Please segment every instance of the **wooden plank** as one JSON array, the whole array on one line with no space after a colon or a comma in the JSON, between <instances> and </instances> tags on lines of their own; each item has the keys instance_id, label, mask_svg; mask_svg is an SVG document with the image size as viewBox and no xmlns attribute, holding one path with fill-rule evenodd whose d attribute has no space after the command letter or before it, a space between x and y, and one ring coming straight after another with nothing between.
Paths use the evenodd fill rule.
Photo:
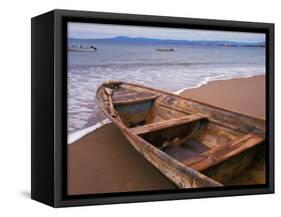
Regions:
<instances>
[{"instance_id":1,"label":"wooden plank","mask_svg":"<svg viewBox=\"0 0 281 217\"><path fill-rule=\"evenodd\" d=\"M113 96L119 97L126 94L131 93L132 93L132 90L130 89L121 88L117 89L114 89L114 93Z\"/></svg>"},{"instance_id":2,"label":"wooden plank","mask_svg":"<svg viewBox=\"0 0 281 217\"><path fill-rule=\"evenodd\" d=\"M161 93L157 93L147 90L139 90L138 88L132 87L128 88L124 87L120 87L116 89L113 89L113 100L116 101L117 104L119 100L121 101L129 99L129 100L131 99L144 98L152 96L159 96L160 94Z\"/></svg>"},{"instance_id":3,"label":"wooden plank","mask_svg":"<svg viewBox=\"0 0 281 217\"><path fill-rule=\"evenodd\" d=\"M131 132L138 135L143 134L150 132L152 132L163 129L168 128L173 126L177 126L179 125L188 123L204 119L205 117L200 116L196 115L189 115L182 117L178 118L174 118L169 120L153 123L142 126L137 127L133 128L130 129Z\"/></svg>"},{"instance_id":4,"label":"wooden plank","mask_svg":"<svg viewBox=\"0 0 281 217\"><path fill-rule=\"evenodd\" d=\"M116 105L124 105L129 104L142 102L156 99L159 95L152 94L146 95L134 94L136 95L132 95L125 97L124 97L117 99L119 98L114 98L113 102L115 106Z\"/></svg>"},{"instance_id":5,"label":"wooden plank","mask_svg":"<svg viewBox=\"0 0 281 217\"><path fill-rule=\"evenodd\" d=\"M219 121L214 119L213 120L210 116L209 121L215 124L217 124L230 129L235 130L239 130L239 128L233 125L225 123L226 122ZM163 103L160 103L160 106L163 107L171 109L182 113L189 114L191 113L181 109L174 106L170 106Z\"/></svg>"},{"instance_id":6,"label":"wooden plank","mask_svg":"<svg viewBox=\"0 0 281 217\"><path fill-rule=\"evenodd\" d=\"M263 138L252 134L247 134L241 138L233 143L228 145L216 147L208 151L201 154L196 157L189 160L186 160L182 162L185 165L194 169L198 171L202 171L213 166L242 152L260 143L264 140Z\"/></svg>"},{"instance_id":7,"label":"wooden plank","mask_svg":"<svg viewBox=\"0 0 281 217\"><path fill-rule=\"evenodd\" d=\"M123 101L123 100L125 101L129 99L145 98L146 97L155 96L155 94L137 92L129 92L119 95L115 95L114 93L113 98L113 100L117 102L119 101Z\"/></svg>"},{"instance_id":8,"label":"wooden plank","mask_svg":"<svg viewBox=\"0 0 281 217\"><path fill-rule=\"evenodd\" d=\"M160 103L160 106L163 107L177 111L185 114L191 114L191 113L182 109L178 108L174 106L170 106L166 104L162 103Z\"/></svg>"}]
</instances>

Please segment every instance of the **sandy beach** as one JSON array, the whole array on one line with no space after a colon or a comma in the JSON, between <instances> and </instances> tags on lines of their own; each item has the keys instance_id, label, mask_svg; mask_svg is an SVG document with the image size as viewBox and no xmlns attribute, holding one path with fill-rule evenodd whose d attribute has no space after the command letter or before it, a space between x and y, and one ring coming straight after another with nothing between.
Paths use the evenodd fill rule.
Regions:
<instances>
[{"instance_id":1,"label":"sandy beach","mask_svg":"<svg viewBox=\"0 0 281 217\"><path fill-rule=\"evenodd\" d=\"M68 191L70 195L81 194L117 192L138 191L168 189L175 189L175 186L168 180L155 168L138 153L126 139L117 127L113 124L109 124L91 133L74 143L68 146Z\"/></svg>"},{"instance_id":2,"label":"sandy beach","mask_svg":"<svg viewBox=\"0 0 281 217\"><path fill-rule=\"evenodd\" d=\"M265 93L265 75L252 77L240 79L234 79L218 81L214 81L200 87L184 91L181 95L217 106L226 108L251 115L264 118L265 116L265 108L266 104L265 102L266 98Z\"/></svg>"},{"instance_id":3,"label":"sandy beach","mask_svg":"<svg viewBox=\"0 0 281 217\"><path fill-rule=\"evenodd\" d=\"M72 195L117 192L158 190L163 189L175 189L175 186L168 180L140 155L130 144L122 134L117 127L112 124L108 124L73 143L68 146L68 194ZM258 117L265 117L265 76L254 76L256 77L235 79L211 82L198 88L184 91L181 95L204 102L219 106ZM263 167L258 164L258 171L264 171Z\"/></svg>"}]
</instances>

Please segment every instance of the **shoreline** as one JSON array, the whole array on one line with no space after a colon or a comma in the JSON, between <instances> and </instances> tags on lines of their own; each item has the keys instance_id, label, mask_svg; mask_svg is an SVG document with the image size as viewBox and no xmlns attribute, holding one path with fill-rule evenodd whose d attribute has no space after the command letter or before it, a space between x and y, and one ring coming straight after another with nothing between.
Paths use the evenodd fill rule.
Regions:
<instances>
[{"instance_id":1,"label":"shoreline","mask_svg":"<svg viewBox=\"0 0 281 217\"><path fill-rule=\"evenodd\" d=\"M179 95L184 92L190 90L199 88L205 85L207 85L213 82L224 81L226 81L236 79L255 78L253 77L265 76L265 74L262 74L258 75L252 75L243 77L239 77L223 78L215 80L209 79L211 78L206 79L206 81L204 81L193 87L189 87L178 90L174 92L174 93Z\"/></svg>"},{"instance_id":2,"label":"shoreline","mask_svg":"<svg viewBox=\"0 0 281 217\"><path fill-rule=\"evenodd\" d=\"M109 119L105 118L102 122L98 122L95 124L91 126L77 131L70 134L67 139L67 143L68 145L72 144L80 139L93 132L101 128L105 125L112 123ZM194 87L190 88L184 88L174 92L175 94L180 95L189 96L185 94L187 93L186 92L192 91L210 84L218 82L229 81L237 79L243 79L259 77L263 77L266 75L253 75L255 76L251 76L239 78L222 79L218 80L208 80L207 82L203 82L200 84Z\"/></svg>"}]
</instances>

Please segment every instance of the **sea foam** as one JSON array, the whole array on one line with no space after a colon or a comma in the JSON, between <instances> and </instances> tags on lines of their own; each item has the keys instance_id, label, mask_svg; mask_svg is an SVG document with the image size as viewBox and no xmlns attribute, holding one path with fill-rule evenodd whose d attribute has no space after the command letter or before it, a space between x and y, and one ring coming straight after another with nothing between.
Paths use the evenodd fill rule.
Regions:
<instances>
[{"instance_id":1,"label":"sea foam","mask_svg":"<svg viewBox=\"0 0 281 217\"><path fill-rule=\"evenodd\" d=\"M68 135L67 143L70 144L71 144L85 136L94 131L104 126L105 125L112 123L111 120L107 119L106 119L102 121L97 123L96 124L92 126L75 132L70 134L71 135Z\"/></svg>"}]
</instances>

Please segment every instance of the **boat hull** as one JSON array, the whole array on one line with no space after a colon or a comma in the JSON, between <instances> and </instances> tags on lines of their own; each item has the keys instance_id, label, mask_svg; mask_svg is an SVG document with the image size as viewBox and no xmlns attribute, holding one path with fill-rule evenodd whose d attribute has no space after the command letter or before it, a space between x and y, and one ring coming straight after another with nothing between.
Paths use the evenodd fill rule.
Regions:
<instances>
[{"instance_id":1,"label":"boat hull","mask_svg":"<svg viewBox=\"0 0 281 217\"><path fill-rule=\"evenodd\" d=\"M256 157L258 144L263 143L265 132L265 123L264 119L254 117L244 114L182 97L175 94L138 85L125 82L105 83L98 88L96 98L101 111L117 126L138 152L142 155L165 176L179 188L193 188L216 187L223 186L230 179L236 175L240 174L248 168ZM173 147L177 147L179 143L191 146L195 143L199 148L204 147L204 153L198 152L191 152L196 155L183 161L165 151L166 140ZM113 88L108 92L111 96L105 96L104 89L109 88ZM118 116L111 116L114 112ZM114 86L118 83L118 89Z\"/></svg>"}]
</instances>

